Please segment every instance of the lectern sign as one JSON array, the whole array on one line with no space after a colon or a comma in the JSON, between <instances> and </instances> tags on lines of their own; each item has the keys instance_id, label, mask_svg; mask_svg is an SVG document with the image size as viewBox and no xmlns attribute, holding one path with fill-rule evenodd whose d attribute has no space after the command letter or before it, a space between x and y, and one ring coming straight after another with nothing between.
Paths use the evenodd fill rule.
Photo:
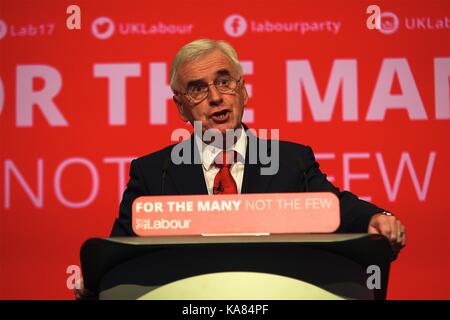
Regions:
<instances>
[{"instance_id":1,"label":"lectern sign","mask_svg":"<svg viewBox=\"0 0 450 320\"><path fill-rule=\"evenodd\" d=\"M134 232L140 236L209 235L264 234L301 233L325 233L334 232L340 224L339 199L332 193L325 192L323 193L290 193L268 194L216 195L149 196L139 197L133 202L132 213L132 224Z\"/></svg>"}]
</instances>

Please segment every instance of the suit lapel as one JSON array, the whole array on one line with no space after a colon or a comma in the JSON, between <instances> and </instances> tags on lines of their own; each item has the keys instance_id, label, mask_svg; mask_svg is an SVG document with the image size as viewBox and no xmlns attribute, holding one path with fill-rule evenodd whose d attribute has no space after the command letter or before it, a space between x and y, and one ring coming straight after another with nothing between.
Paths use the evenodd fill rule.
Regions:
<instances>
[{"instance_id":1,"label":"suit lapel","mask_svg":"<svg viewBox=\"0 0 450 320\"><path fill-rule=\"evenodd\" d=\"M198 154L198 150L195 145L195 140L192 135L190 139L183 142L184 146L183 150L187 150L184 148L190 148L191 152L191 164L187 163L184 163L177 165L171 162L169 170L172 182L179 194L184 194L188 195L197 194L208 194L204 177L202 165L194 163L194 153Z\"/></svg>"},{"instance_id":2,"label":"suit lapel","mask_svg":"<svg viewBox=\"0 0 450 320\"><path fill-rule=\"evenodd\" d=\"M244 174L241 193L263 193L268 191L269 185L274 175L262 175L261 172L262 165L259 158L259 144L261 140L254 135L249 131L247 126L244 125L247 135L247 143ZM257 163L250 163L251 159L250 152L257 152ZM256 141L256 146L250 146L251 141ZM271 153L270 147L270 143L268 143L267 148L268 152Z\"/></svg>"}]
</instances>

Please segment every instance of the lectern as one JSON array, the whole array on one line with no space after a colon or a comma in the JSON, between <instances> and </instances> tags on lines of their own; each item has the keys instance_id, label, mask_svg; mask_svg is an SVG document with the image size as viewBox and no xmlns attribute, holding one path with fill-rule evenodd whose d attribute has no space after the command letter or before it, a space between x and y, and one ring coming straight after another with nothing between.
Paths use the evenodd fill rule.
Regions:
<instances>
[{"instance_id":1,"label":"lectern","mask_svg":"<svg viewBox=\"0 0 450 320\"><path fill-rule=\"evenodd\" d=\"M281 235L239 236L216 236L212 237L198 236L162 237L93 238L86 241L81 248L81 262L85 287L90 290L97 293L100 299L307 299L385 299L392 253L389 241L383 235L369 234L285 234Z\"/></svg>"}]
</instances>

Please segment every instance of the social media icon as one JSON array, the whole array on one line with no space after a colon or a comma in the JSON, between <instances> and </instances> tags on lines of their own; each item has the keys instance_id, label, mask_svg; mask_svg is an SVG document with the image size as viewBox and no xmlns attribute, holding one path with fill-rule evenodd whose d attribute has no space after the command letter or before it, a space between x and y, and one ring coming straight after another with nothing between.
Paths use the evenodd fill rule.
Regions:
<instances>
[{"instance_id":1,"label":"social media icon","mask_svg":"<svg viewBox=\"0 0 450 320\"><path fill-rule=\"evenodd\" d=\"M97 38L103 40L110 38L113 34L115 30L115 26L113 20L107 17L99 17L93 21L91 28L93 35Z\"/></svg>"},{"instance_id":2,"label":"social media icon","mask_svg":"<svg viewBox=\"0 0 450 320\"><path fill-rule=\"evenodd\" d=\"M391 34L395 33L398 29L399 25L399 20L397 16L394 13L390 12L382 12L381 15L381 27L379 31L384 34Z\"/></svg>"},{"instance_id":3,"label":"social media icon","mask_svg":"<svg viewBox=\"0 0 450 320\"><path fill-rule=\"evenodd\" d=\"M6 23L2 20L0 20L0 40L4 38L6 36L7 32L7 27Z\"/></svg>"},{"instance_id":4,"label":"social media icon","mask_svg":"<svg viewBox=\"0 0 450 320\"><path fill-rule=\"evenodd\" d=\"M243 35L246 32L247 28L247 22L245 18L240 15L235 14L227 17L224 23L224 26L225 32L229 35L233 37L239 37Z\"/></svg>"}]
</instances>

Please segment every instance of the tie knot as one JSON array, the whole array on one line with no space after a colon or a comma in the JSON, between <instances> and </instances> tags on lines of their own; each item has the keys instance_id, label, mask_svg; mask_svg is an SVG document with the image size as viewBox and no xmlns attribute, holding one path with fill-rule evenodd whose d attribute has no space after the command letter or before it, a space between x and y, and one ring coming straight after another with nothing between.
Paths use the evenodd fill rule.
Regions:
<instances>
[{"instance_id":1,"label":"tie knot","mask_svg":"<svg viewBox=\"0 0 450 320\"><path fill-rule=\"evenodd\" d=\"M237 152L233 150L229 151L223 151L218 154L214 160L214 162L215 166L220 167L229 167L237 161Z\"/></svg>"}]
</instances>

